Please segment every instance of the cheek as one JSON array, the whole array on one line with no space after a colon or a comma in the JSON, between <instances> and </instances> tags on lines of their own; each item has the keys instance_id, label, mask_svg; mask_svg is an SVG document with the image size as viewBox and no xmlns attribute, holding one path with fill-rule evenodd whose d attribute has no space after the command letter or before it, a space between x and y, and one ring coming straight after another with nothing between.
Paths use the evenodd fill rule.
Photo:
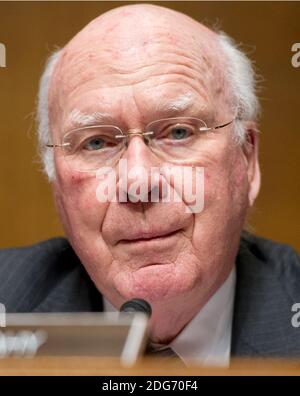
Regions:
<instances>
[{"instance_id":1,"label":"cheek","mask_svg":"<svg viewBox=\"0 0 300 396\"><path fill-rule=\"evenodd\" d=\"M55 194L58 208L65 227L68 226L69 231L76 226L92 229L100 229L106 208L106 204L99 203L96 196L97 185L98 185L96 177L85 173L70 171L69 168L64 167L59 169L57 173L57 179L54 184Z\"/></svg>"},{"instance_id":2,"label":"cheek","mask_svg":"<svg viewBox=\"0 0 300 396\"><path fill-rule=\"evenodd\" d=\"M247 171L243 157L238 153L234 153L223 158L221 161L205 168L205 183L204 181L205 200L206 208L212 204L231 203L244 200L246 198L248 190L248 186Z\"/></svg>"},{"instance_id":3,"label":"cheek","mask_svg":"<svg viewBox=\"0 0 300 396\"><path fill-rule=\"evenodd\" d=\"M243 207L248 207L248 199L249 185L247 171L247 166L244 158L242 154L236 156L235 160L234 160L229 168L228 177L228 187L229 195L233 202Z\"/></svg>"},{"instance_id":4,"label":"cheek","mask_svg":"<svg viewBox=\"0 0 300 396\"><path fill-rule=\"evenodd\" d=\"M247 168L242 155L233 155L228 158L224 157L223 160L209 166L205 169L205 194L204 209L202 212L195 215L195 224L193 236L193 247L202 246L198 256L205 260L213 250L214 262L218 263L224 253L233 254L234 247L235 243L239 238L240 233L243 227L246 216L248 205L248 189ZM228 240L232 240L232 246L228 246Z\"/></svg>"}]
</instances>

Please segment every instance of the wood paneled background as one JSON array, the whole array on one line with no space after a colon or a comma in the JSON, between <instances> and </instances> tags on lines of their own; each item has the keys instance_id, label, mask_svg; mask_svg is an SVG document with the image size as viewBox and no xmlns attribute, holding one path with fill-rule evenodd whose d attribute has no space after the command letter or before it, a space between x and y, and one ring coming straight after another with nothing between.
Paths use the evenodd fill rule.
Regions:
<instances>
[{"instance_id":1,"label":"wood paneled background","mask_svg":"<svg viewBox=\"0 0 300 396\"><path fill-rule=\"evenodd\" d=\"M0 42L5 44L7 53L7 67L0 69L0 204L1 215L0 247L24 245L62 234L62 229L57 218L52 200L51 189L41 171L37 156L36 145L34 115L39 76L46 58L56 46L62 46L89 21L106 10L126 4L121 2L0 2ZM217 25L241 43L255 62L259 74L264 77L260 94L263 111L260 123L261 134L260 155L262 174L262 189L251 219L251 225L257 234L291 244L300 251L299 207L300 135L299 125L300 79L300 69L291 66L292 44L300 41L300 2L160 2L159 4L181 11L212 26Z\"/></svg>"}]
</instances>

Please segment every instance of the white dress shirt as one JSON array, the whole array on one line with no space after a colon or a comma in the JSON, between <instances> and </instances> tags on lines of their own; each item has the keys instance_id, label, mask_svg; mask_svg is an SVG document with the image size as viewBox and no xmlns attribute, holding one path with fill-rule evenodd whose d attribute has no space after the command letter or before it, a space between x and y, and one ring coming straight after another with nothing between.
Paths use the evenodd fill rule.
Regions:
<instances>
[{"instance_id":1,"label":"white dress shirt","mask_svg":"<svg viewBox=\"0 0 300 396\"><path fill-rule=\"evenodd\" d=\"M200 364L204 366L228 366L230 361L231 338L234 300L234 296L236 277L235 266L226 280L199 312L187 325L173 341L168 345L181 359L187 365L193 363ZM104 308L105 312L117 310L104 298Z\"/></svg>"}]
</instances>

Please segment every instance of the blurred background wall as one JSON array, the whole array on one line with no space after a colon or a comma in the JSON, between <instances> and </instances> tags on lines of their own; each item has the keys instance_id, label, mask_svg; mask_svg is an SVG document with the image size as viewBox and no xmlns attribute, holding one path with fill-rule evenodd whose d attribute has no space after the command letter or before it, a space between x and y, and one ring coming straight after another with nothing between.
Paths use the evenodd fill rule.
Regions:
<instances>
[{"instance_id":1,"label":"blurred background wall","mask_svg":"<svg viewBox=\"0 0 300 396\"><path fill-rule=\"evenodd\" d=\"M5 44L7 55L7 68L0 68L0 206L1 214L0 247L6 247L30 244L44 239L63 234L52 201L51 190L43 174L37 157L34 116L39 77L46 58L57 46L61 47L76 33L93 18L110 9L130 2L0 2L0 42ZM262 189L251 219L252 228L257 234L294 245L300 251L299 207L300 135L299 127L300 79L300 68L294 68L291 63L291 48L293 43L300 42L300 3L275 2L159 2L159 4L181 11L211 26L217 26L236 39L255 62L258 73L264 77L259 94L263 109L260 124L260 156L262 175Z\"/></svg>"}]
</instances>

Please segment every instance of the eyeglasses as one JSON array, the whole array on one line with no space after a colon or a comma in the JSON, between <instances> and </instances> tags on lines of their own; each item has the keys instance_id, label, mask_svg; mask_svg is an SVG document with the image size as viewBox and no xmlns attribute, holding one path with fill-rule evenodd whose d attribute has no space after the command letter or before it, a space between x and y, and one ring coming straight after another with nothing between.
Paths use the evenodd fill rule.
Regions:
<instances>
[{"instance_id":1,"label":"eyeglasses","mask_svg":"<svg viewBox=\"0 0 300 396\"><path fill-rule=\"evenodd\" d=\"M170 162L182 164L186 162L197 160L203 151L207 150L211 146L213 138L215 132L233 123L235 119L220 125L208 127L205 122L197 118L189 117L174 117L154 121L148 124L143 131L135 129L131 129L124 133L119 127L112 125L95 125L82 127L71 130L64 135L60 144L47 144L46 147L53 148L61 148L67 161L72 169L84 172L95 171L104 166L114 166L119 160L128 146L130 138L135 136L139 136L143 138L144 142L151 150L156 155L161 159Z\"/></svg>"}]
</instances>

